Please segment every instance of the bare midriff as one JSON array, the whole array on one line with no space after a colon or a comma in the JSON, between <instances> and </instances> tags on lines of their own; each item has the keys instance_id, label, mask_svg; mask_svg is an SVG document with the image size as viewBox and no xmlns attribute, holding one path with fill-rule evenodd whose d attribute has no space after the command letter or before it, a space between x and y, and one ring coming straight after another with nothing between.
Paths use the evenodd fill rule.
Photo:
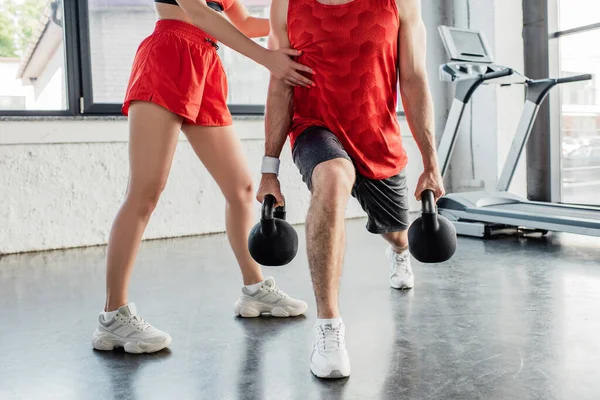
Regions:
<instances>
[{"instance_id":1,"label":"bare midriff","mask_svg":"<svg viewBox=\"0 0 600 400\"><path fill-rule=\"evenodd\" d=\"M155 3L155 7L157 14L157 19L162 19L177 20L189 23L191 24L193 22L191 20L182 8L178 6L174 5Z\"/></svg>"}]
</instances>

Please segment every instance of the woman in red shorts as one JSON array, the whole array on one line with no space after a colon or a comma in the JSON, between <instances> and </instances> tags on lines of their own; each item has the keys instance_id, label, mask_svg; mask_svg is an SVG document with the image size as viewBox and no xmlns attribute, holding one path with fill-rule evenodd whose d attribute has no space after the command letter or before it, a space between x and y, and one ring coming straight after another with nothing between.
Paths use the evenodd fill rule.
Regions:
<instances>
[{"instance_id":1,"label":"woman in red shorts","mask_svg":"<svg viewBox=\"0 0 600 400\"><path fill-rule=\"evenodd\" d=\"M148 353L163 349L171 343L170 335L153 327L138 316L134 304L129 302L127 294L129 280L144 231L166 183L180 131L183 131L196 154L218 184L226 200L226 225L228 238L241 269L244 284L241 295L235 306L236 314L246 317L257 316L264 312L283 317L303 314L307 306L303 301L292 299L279 289L272 278L264 279L260 267L250 257L247 246L247 236L254 222L254 195L251 177L240 143L231 126L232 118L227 107L227 82L217 51L217 40L268 68L272 74L291 85L311 86L313 82L298 71L313 73L310 69L291 60L288 56L300 55L295 50L272 51L265 49L248 38L269 35L269 20L251 17L240 0L220 0L216 3L207 3L203 0L155 0L158 20L154 33L142 42L136 55L122 112L129 116L130 138L129 146L130 176L126 198L114 222L109 240L107 259L107 296L104 312L100 313L98 327L93 336L93 347L99 350L110 350L119 346L131 353ZM233 25L219 12L223 10Z\"/></svg>"}]
</instances>

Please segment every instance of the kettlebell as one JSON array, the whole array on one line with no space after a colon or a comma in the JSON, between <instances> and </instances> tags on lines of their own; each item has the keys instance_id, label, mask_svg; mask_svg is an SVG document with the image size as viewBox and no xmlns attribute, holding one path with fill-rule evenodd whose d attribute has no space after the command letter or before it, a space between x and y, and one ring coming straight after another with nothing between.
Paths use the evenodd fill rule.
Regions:
<instances>
[{"instance_id":1,"label":"kettlebell","mask_svg":"<svg viewBox=\"0 0 600 400\"><path fill-rule=\"evenodd\" d=\"M282 266L287 264L293 260L297 253L298 247L298 237L296 231L290 224L285 221L286 213L285 206L274 208L277 199L274 196L269 194L265 196L262 205L260 222L256 224L250 232L248 241L249 251L253 259L258 263L264 266Z\"/></svg>"},{"instance_id":2,"label":"kettlebell","mask_svg":"<svg viewBox=\"0 0 600 400\"><path fill-rule=\"evenodd\" d=\"M434 192L428 189L423 191L421 199L422 203L422 215L411 224L408 233L409 249L411 254L419 261L425 263L439 263L449 260L455 252L457 245L457 241L456 230L453 224L446 218L438 214L436 210Z\"/></svg>"}]
</instances>

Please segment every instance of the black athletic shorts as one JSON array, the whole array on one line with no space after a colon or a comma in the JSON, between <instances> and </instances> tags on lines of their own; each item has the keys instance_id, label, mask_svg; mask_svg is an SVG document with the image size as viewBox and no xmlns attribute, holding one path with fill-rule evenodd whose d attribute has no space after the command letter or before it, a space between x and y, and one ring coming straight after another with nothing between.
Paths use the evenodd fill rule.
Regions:
<instances>
[{"instance_id":1,"label":"black athletic shorts","mask_svg":"<svg viewBox=\"0 0 600 400\"><path fill-rule=\"evenodd\" d=\"M379 234L401 231L408 229L409 223L408 190L406 184L406 177L404 171L387 179L377 180L369 179L361 175L356 170L356 180L351 194L357 199L368 216L367 229L370 233ZM312 190L311 179L315 167L321 163L338 158L342 158L353 161L335 135L327 129L322 127L312 127L307 129L296 139L293 150L293 159L309 189Z\"/></svg>"}]
</instances>

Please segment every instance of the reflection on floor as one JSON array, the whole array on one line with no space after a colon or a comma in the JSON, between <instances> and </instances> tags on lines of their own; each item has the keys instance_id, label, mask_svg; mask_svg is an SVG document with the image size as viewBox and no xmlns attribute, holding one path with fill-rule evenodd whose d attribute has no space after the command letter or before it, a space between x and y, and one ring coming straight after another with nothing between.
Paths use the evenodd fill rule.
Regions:
<instances>
[{"instance_id":1,"label":"reflection on floor","mask_svg":"<svg viewBox=\"0 0 600 400\"><path fill-rule=\"evenodd\" d=\"M308 360L315 309L304 249L291 266L267 270L287 292L310 301L307 317L285 320L266 318L243 320L234 318L231 311L240 286L240 277L223 235L145 242L134 275L131 297L137 304L142 316L173 335L172 349L157 354L137 356L120 352L104 353L92 351L90 340L103 299L105 248L95 248L0 257L0 399L476 399L597 399L599 395L600 333L600 240L575 236L557 235L527 240L508 238L486 241L461 238L456 256L445 265L415 265L416 289L404 293L388 288L383 242L363 229L364 220L348 222L346 265L343 278L341 304L347 328L347 342L353 370L349 380L319 381L309 373Z\"/></svg>"}]
</instances>

